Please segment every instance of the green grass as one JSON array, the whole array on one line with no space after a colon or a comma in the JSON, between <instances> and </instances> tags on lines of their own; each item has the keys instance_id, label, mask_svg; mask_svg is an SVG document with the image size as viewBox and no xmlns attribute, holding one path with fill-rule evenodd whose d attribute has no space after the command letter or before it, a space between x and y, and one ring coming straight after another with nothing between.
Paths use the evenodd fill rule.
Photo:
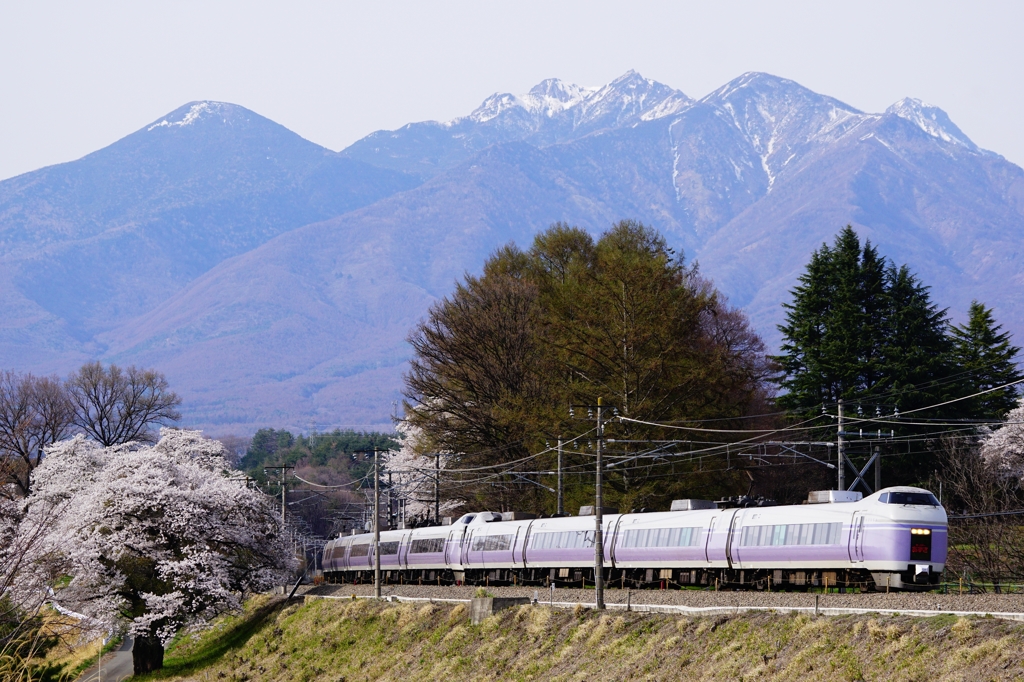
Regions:
<instances>
[{"instance_id":1,"label":"green grass","mask_svg":"<svg viewBox=\"0 0 1024 682\"><path fill-rule=\"evenodd\" d=\"M168 650L165 670L149 678L220 682L331 680L460 681L465 680L778 680L940 680L1024 678L1024 624L988 619L965 619L946 615L927 619L875 615L832 618L762 613L730 617L688 618L669 615L551 609L529 606L506 610L477 626L469 625L466 605L376 603L370 600L314 600L303 605L265 599L248 604L244 615L220 619L207 631L180 636Z\"/></svg>"}]
</instances>

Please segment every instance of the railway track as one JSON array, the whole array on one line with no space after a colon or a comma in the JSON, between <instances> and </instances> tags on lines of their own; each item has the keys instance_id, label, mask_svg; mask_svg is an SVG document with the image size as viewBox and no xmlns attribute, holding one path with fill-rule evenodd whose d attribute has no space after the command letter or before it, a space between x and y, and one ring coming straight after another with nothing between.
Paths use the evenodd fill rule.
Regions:
<instances>
[{"instance_id":1,"label":"railway track","mask_svg":"<svg viewBox=\"0 0 1024 682\"><path fill-rule=\"evenodd\" d=\"M709 616L761 611L817 614L829 616L878 613L930 617L944 615L991 617L1024 621L1024 594L953 594L919 593L816 594L797 592L775 592L679 590L629 590L607 589L604 596L608 609ZM594 606L594 591L562 588L554 590L516 587L494 587L487 591L497 597L524 597L557 607L573 608L578 604ZM403 601L424 601L467 602L473 597L477 587L384 586L382 596ZM305 591L307 596L333 598L372 598L373 585L322 585Z\"/></svg>"}]
</instances>

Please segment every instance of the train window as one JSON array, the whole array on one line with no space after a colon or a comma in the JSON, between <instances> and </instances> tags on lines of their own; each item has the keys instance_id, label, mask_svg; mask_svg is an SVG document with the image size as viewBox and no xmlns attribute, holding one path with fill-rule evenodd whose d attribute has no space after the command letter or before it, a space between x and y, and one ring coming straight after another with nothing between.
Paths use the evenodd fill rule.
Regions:
<instances>
[{"instance_id":1,"label":"train window","mask_svg":"<svg viewBox=\"0 0 1024 682\"><path fill-rule=\"evenodd\" d=\"M383 555L397 555L400 542L396 541L392 541L390 542L380 542L380 553L383 557Z\"/></svg>"},{"instance_id":2,"label":"train window","mask_svg":"<svg viewBox=\"0 0 1024 682\"><path fill-rule=\"evenodd\" d=\"M890 492L886 501L890 504L907 505L937 506L941 506L936 498L931 493L901 492Z\"/></svg>"},{"instance_id":3,"label":"train window","mask_svg":"<svg viewBox=\"0 0 1024 682\"><path fill-rule=\"evenodd\" d=\"M593 548L595 531L580 531L548 532L535 533L531 536L530 549L570 549Z\"/></svg>"},{"instance_id":4,"label":"train window","mask_svg":"<svg viewBox=\"0 0 1024 682\"><path fill-rule=\"evenodd\" d=\"M363 543L359 544L353 544L351 548L350 557L359 557L368 556L369 552L371 546L370 543Z\"/></svg>"},{"instance_id":5,"label":"train window","mask_svg":"<svg viewBox=\"0 0 1024 682\"><path fill-rule=\"evenodd\" d=\"M683 528L641 529L628 530L623 534L620 547L625 548L655 547L694 546L698 544L701 527L688 527Z\"/></svg>"},{"instance_id":6,"label":"train window","mask_svg":"<svg viewBox=\"0 0 1024 682\"><path fill-rule=\"evenodd\" d=\"M797 524L750 526L743 528L741 540L741 546L775 546L798 545L830 545L839 544L842 531L842 522L835 523Z\"/></svg>"},{"instance_id":7,"label":"train window","mask_svg":"<svg viewBox=\"0 0 1024 682\"><path fill-rule=\"evenodd\" d=\"M442 552L444 548L445 538L429 538L425 539L414 539L411 544L410 553L416 554L427 553L438 553Z\"/></svg>"},{"instance_id":8,"label":"train window","mask_svg":"<svg viewBox=\"0 0 1024 682\"><path fill-rule=\"evenodd\" d=\"M489 535L475 537L472 542L471 551L506 551L510 549L514 538L514 535Z\"/></svg>"}]
</instances>

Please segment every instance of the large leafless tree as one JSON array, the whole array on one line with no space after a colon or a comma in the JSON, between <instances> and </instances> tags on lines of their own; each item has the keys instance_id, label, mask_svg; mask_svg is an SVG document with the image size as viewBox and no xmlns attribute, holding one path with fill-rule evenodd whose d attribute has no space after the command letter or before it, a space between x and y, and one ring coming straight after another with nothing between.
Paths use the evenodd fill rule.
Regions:
<instances>
[{"instance_id":1,"label":"large leafless tree","mask_svg":"<svg viewBox=\"0 0 1024 682\"><path fill-rule=\"evenodd\" d=\"M168 382L162 373L149 369L142 369L132 366L123 369L112 364L105 368L100 362L93 362L85 365L69 377L66 384L69 398L74 408L74 424L90 438L105 446L121 444L132 441L155 442L151 427L180 420L180 414L176 409L181 403L180 397L169 389Z\"/></svg>"},{"instance_id":2,"label":"large leafless tree","mask_svg":"<svg viewBox=\"0 0 1024 682\"><path fill-rule=\"evenodd\" d=\"M40 377L5 370L0 376L0 481L5 495L27 496L30 492L31 474L41 461L45 447L67 437L73 425L74 411L60 379L56 377Z\"/></svg>"}]
</instances>

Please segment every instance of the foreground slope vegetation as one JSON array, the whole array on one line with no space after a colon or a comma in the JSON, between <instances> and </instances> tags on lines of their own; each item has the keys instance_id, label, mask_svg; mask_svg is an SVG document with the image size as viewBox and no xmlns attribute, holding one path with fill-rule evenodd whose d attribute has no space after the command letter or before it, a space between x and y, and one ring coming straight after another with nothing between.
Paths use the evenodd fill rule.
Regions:
<instances>
[{"instance_id":1,"label":"foreground slope vegetation","mask_svg":"<svg viewBox=\"0 0 1024 682\"><path fill-rule=\"evenodd\" d=\"M1024 673L1024 625L991 619L968 619L951 616L923 619L895 616L857 616L833 618L768 614L704 618L527 607L505 611L477 626L469 625L466 605L374 603L368 600L316 601L300 606L280 602L252 605L241 618L223 621L208 632L181 638L168 654L167 666L159 677L183 680L611 680L742 679L811 680L908 680L1019 679Z\"/></svg>"}]
</instances>

